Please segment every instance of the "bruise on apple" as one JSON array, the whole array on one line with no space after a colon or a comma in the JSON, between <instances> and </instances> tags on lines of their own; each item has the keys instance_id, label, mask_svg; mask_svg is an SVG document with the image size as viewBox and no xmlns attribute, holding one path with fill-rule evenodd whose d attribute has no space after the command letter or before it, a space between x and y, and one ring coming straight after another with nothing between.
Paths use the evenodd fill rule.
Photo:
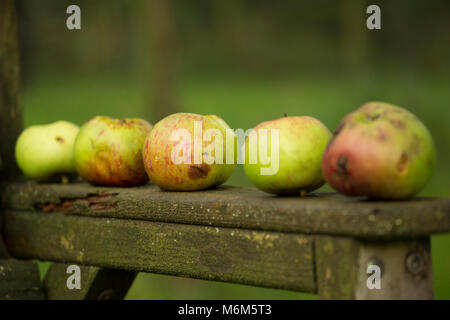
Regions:
<instances>
[{"instance_id":1,"label":"bruise on apple","mask_svg":"<svg viewBox=\"0 0 450 320\"><path fill-rule=\"evenodd\" d=\"M390 119L389 122L395 127L401 129L405 128L405 123L399 119Z\"/></svg>"},{"instance_id":2,"label":"bruise on apple","mask_svg":"<svg viewBox=\"0 0 450 320\"><path fill-rule=\"evenodd\" d=\"M378 128L378 135L379 141L383 142L387 140L388 136L388 133L384 130L380 128Z\"/></svg>"},{"instance_id":3,"label":"bruise on apple","mask_svg":"<svg viewBox=\"0 0 450 320\"><path fill-rule=\"evenodd\" d=\"M349 176L348 175L347 166L348 159L346 156L340 155L337 161L337 172L340 176L345 177Z\"/></svg>"},{"instance_id":4,"label":"bruise on apple","mask_svg":"<svg viewBox=\"0 0 450 320\"><path fill-rule=\"evenodd\" d=\"M133 168L131 165L124 162L121 156L117 159L112 155L103 151L98 153L94 161L93 161L87 166L89 173L83 176L84 179L95 185L104 185L127 186L141 185L148 182L148 176L142 174L143 168ZM116 162L116 166L112 165Z\"/></svg>"},{"instance_id":5,"label":"bruise on apple","mask_svg":"<svg viewBox=\"0 0 450 320\"><path fill-rule=\"evenodd\" d=\"M144 120L140 119L115 119L107 117L95 117L83 126L82 130L87 132L83 137L86 149L79 151L83 160L77 162L77 170L82 178L94 185L119 186L124 186L126 187L145 184L149 181L142 160L142 151L140 141L143 143L147 134L151 129L151 125ZM132 139L136 139L136 142L128 142Z\"/></svg>"},{"instance_id":6,"label":"bruise on apple","mask_svg":"<svg viewBox=\"0 0 450 320\"><path fill-rule=\"evenodd\" d=\"M374 121L380 118L380 114L379 113L376 113L372 114L366 114L367 117L369 121Z\"/></svg>"},{"instance_id":7,"label":"bruise on apple","mask_svg":"<svg viewBox=\"0 0 450 320\"><path fill-rule=\"evenodd\" d=\"M210 166L207 164L202 164L198 165L191 165L188 170L188 176L192 179L201 179L206 178L210 170Z\"/></svg>"},{"instance_id":8,"label":"bruise on apple","mask_svg":"<svg viewBox=\"0 0 450 320\"><path fill-rule=\"evenodd\" d=\"M325 152L322 165L324 176L329 184L339 192L352 196L367 196L371 198L394 199L402 199L412 197L422 188L431 176L435 163L435 153L432 138L425 126L412 114L406 110L386 103L367 103L343 119L336 130Z\"/></svg>"},{"instance_id":9,"label":"bruise on apple","mask_svg":"<svg viewBox=\"0 0 450 320\"><path fill-rule=\"evenodd\" d=\"M398 163L397 164L397 169L400 174L403 174L407 172L408 170L409 160L408 156L406 152L403 152L399 159Z\"/></svg>"}]
</instances>

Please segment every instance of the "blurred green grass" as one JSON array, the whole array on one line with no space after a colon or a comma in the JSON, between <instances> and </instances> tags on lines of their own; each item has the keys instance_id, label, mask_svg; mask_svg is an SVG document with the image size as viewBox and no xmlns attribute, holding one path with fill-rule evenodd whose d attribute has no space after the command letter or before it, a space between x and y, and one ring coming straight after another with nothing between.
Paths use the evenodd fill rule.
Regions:
<instances>
[{"instance_id":1,"label":"blurred green grass","mask_svg":"<svg viewBox=\"0 0 450 320\"><path fill-rule=\"evenodd\" d=\"M450 137L450 78L403 73L387 76L362 74L342 77L293 77L278 78L215 77L200 75L190 75L178 80L180 111L221 115L232 128L250 128L263 121L282 117L284 113L291 115L308 115L318 118L332 130L336 127L340 119L366 101L379 100L391 102L407 108L421 118L433 134L438 152L438 163L435 175L420 195L449 197L450 155L448 144ZM148 90L141 81L117 75L102 75L86 77L42 74L27 87L23 95L25 125L49 123L61 119L71 121L80 125L95 115L108 115L114 117L142 117L154 123L160 119L151 119L151 107L147 102ZM149 274L140 274L127 295L128 299L292 299L315 298L315 296L285 291ZM435 299L450 299L450 235L439 235L432 238L433 267L435 286ZM227 184L251 186L240 166ZM43 274L49 264L42 263L41 270Z\"/></svg>"}]
</instances>

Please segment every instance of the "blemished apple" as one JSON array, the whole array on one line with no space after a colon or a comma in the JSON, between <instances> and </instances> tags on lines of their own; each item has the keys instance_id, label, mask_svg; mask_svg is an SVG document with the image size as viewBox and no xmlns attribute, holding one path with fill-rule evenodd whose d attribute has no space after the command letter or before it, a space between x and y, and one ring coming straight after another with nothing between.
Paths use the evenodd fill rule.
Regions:
<instances>
[{"instance_id":1,"label":"blemished apple","mask_svg":"<svg viewBox=\"0 0 450 320\"><path fill-rule=\"evenodd\" d=\"M252 145L250 134L246 139L245 144L245 158L244 169L247 176L257 188L268 193L283 195L304 195L322 186L324 182L321 170L321 165L323 153L331 137L331 132L323 123L313 117L305 116L291 116L261 123L254 128L258 142ZM260 139L266 139L268 144L267 152L261 149ZM252 160L250 156L251 149L257 147L257 160ZM275 129L278 133L278 148L275 140L271 141ZM261 153L270 156L270 162L261 159ZM263 172L270 167L278 168L273 172ZM267 138L262 133L265 128L267 134ZM278 165L272 163L278 160ZM278 157L275 155L278 149Z\"/></svg>"},{"instance_id":2,"label":"blemished apple","mask_svg":"<svg viewBox=\"0 0 450 320\"><path fill-rule=\"evenodd\" d=\"M37 125L31 126L23 131L16 142L15 151L16 162L25 176L38 182L67 182L76 175L73 147L75 139L79 131L79 127L72 123L65 121L59 121L46 125Z\"/></svg>"},{"instance_id":3,"label":"blemished apple","mask_svg":"<svg viewBox=\"0 0 450 320\"><path fill-rule=\"evenodd\" d=\"M385 199L404 199L412 197L424 187L434 171L436 160L435 148L432 136L426 127L415 115L403 108L385 102L369 102L348 115L341 121L324 155L323 164L323 172L328 183L337 191L349 196L366 196L370 198Z\"/></svg>"},{"instance_id":4,"label":"blemished apple","mask_svg":"<svg viewBox=\"0 0 450 320\"><path fill-rule=\"evenodd\" d=\"M144 184L148 182L148 177L145 171L142 161L142 150L145 139L152 127L148 122L142 119L133 118L127 119L115 119L104 116L98 116L93 118L83 125L75 141L74 152L75 150L75 165L78 173L84 180L94 185L131 187Z\"/></svg>"},{"instance_id":5,"label":"blemished apple","mask_svg":"<svg viewBox=\"0 0 450 320\"><path fill-rule=\"evenodd\" d=\"M215 115L209 115L205 116L191 113L177 113L168 116L157 123L152 130L145 141L143 153L143 162L150 179L163 190L174 191L192 191L206 189L223 184L233 173L236 165L235 156L235 136L233 132L228 138L233 145L233 159L227 163L227 132L230 128L223 119ZM212 135L215 131L221 135ZM218 142L222 144L215 148ZM210 132L212 136L207 136Z\"/></svg>"}]
</instances>

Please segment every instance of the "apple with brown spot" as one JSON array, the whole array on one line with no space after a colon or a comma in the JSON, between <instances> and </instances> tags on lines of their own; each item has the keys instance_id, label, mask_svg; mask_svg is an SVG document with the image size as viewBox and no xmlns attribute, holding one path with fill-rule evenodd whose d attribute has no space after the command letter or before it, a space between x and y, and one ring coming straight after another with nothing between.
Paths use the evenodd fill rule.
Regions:
<instances>
[{"instance_id":1,"label":"apple with brown spot","mask_svg":"<svg viewBox=\"0 0 450 320\"><path fill-rule=\"evenodd\" d=\"M145 138L150 131L152 127L149 123L141 119L115 119L103 116L97 116L92 119L82 126L75 141L74 149L75 155L75 164L77 171L82 178L90 183L95 185L114 186L135 186L144 184L148 182L148 177L145 171L142 161L142 150Z\"/></svg>"},{"instance_id":2,"label":"apple with brown spot","mask_svg":"<svg viewBox=\"0 0 450 320\"><path fill-rule=\"evenodd\" d=\"M164 118L156 124L145 141L143 152L143 162L150 179L162 189L170 191L192 191L210 188L224 183L233 173L236 163L235 159L236 151L235 146L236 138L232 130L228 131L230 135L228 139L233 145L231 150L227 147L227 129L231 129L223 119L215 115L209 115L205 116L191 113L177 113ZM231 164L227 159L227 154L230 150L233 154Z\"/></svg>"},{"instance_id":3,"label":"apple with brown spot","mask_svg":"<svg viewBox=\"0 0 450 320\"><path fill-rule=\"evenodd\" d=\"M59 121L46 125L35 125L28 128L22 132L17 141L15 151L16 160L20 168L27 177L39 182L55 182L60 181L64 183L68 182L77 176L74 161L74 142L78 133L80 128L75 124L65 121Z\"/></svg>"},{"instance_id":4,"label":"apple with brown spot","mask_svg":"<svg viewBox=\"0 0 450 320\"><path fill-rule=\"evenodd\" d=\"M349 196L367 196L371 198L386 199L403 199L412 197L424 187L430 178L435 168L436 157L434 144L431 134L421 121L410 112L400 107L385 102L369 102L345 117L338 126L324 154L322 166L324 176L329 184L337 191Z\"/></svg>"}]
</instances>

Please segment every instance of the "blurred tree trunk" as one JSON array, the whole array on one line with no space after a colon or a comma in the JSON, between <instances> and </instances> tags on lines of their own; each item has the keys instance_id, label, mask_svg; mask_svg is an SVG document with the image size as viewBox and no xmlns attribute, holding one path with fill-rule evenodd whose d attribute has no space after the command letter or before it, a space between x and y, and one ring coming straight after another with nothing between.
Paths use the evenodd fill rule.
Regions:
<instances>
[{"instance_id":1,"label":"blurred tree trunk","mask_svg":"<svg viewBox=\"0 0 450 320\"><path fill-rule=\"evenodd\" d=\"M149 0L147 7L147 19L150 30L149 38L150 38L150 55L151 62L149 65L149 71L151 82L151 107L152 113L150 118L155 122L168 115L177 111L177 107L175 89L175 59L176 57L173 1L169 0Z\"/></svg>"},{"instance_id":2,"label":"blurred tree trunk","mask_svg":"<svg viewBox=\"0 0 450 320\"><path fill-rule=\"evenodd\" d=\"M367 17L366 13L367 5L366 1L344 0L340 0L341 40L341 52L342 62L345 69L351 71L355 71L364 67L368 62L368 31L366 27L366 21Z\"/></svg>"},{"instance_id":3,"label":"blurred tree trunk","mask_svg":"<svg viewBox=\"0 0 450 320\"><path fill-rule=\"evenodd\" d=\"M15 142L22 129L22 110L19 97L20 85L19 51L17 39L17 20L14 0L1 0L0 3L0 180L13 179L18 175L18 169L16 163L14 154Z\"/></svg>"},{"instance_id":4,"label":"blurred tree trunk","mask_svg":"<svg viewBox=\"0 0 450 320\"><path fill-rule=\"evenodd\" d=\"M33 41L29 22L30 18L29 14L30 14L29 6L30 2L25 0L16 0L16 8L17 16L20 17L18 28L18 34L20 54L21 76L21 84L25 87L31 82L33 74L31 71L33 70L33 56L34 52L32 43Z\"/></svg>"}]
</instances>

